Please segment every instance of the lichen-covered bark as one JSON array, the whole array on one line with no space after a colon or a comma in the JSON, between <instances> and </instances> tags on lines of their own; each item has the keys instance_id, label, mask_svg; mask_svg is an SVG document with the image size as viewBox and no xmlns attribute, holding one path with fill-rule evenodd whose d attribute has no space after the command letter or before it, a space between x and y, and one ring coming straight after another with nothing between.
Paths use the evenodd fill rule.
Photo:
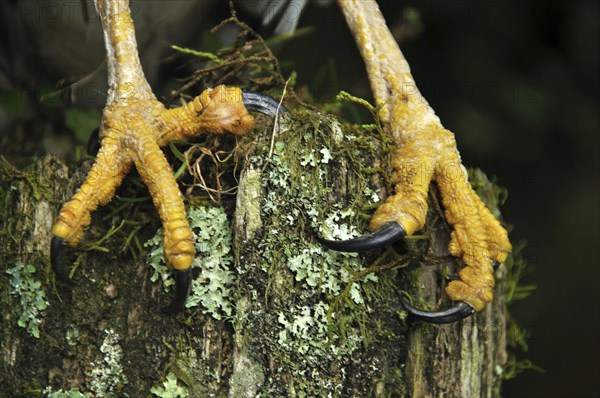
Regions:
<instances>
[{"instance_id":1,"label":"lichen-covered bark","mask_svg":"<svg viewBox=\"0 0 600 398\"><path fill-rule=\"evenodd\" d=\"M274 136L269 129L257 135L243 163L236 205L230 216L234 229L234 269L236 276L235 315L219 322L197 308L176 316L163 315L158 309L169 300L159 283L152 283L144 252L134 257L123 248L125 239L118 233L100 244L109 251L79 249L72 256L77 265L73 286L55 285L48 258L51 225L60 206L82 182L91 162L71 171L53 157L46 157L26 168L1 167L0 299L2 311L0 397L39 396L40 391L78 390L91 396L151 396L151 387L161 386L170 372L191 397L324 397L435 397L498 396L500 375L505 359L505 311L501 266L494 300L484 311L458 324L435 326L414 323L405 317L399 298L405 289L420 306L436 307L450 304L443 292L444 276L454 271L454 259L447 255L448 229L433 191L425 231L390 250L360 255L334 253L321 247L315 240L316 232L333 239L364 232L374 208L385 196L385 181L381 178L385 155L374 131L354 127L342 134L341 126L331 117L306 112L285 122ZM23 312L8 271L18 263L32 265L49 306L42 311L38 339L16 323ZM95 213L83 243L95 242L125 217L117 199ZM150 237L160 224L149 199L135 213L142 223L141 242ZM137 177L128 176L118 194L125 196Z\"/></svg>"},{"instance_id":2,"label":"lichen-covered bark","mask_svg":"<svg viewBox=\"0 0 600 398\"><path fill-rule=\"evenodd\" d=\"M77 265L71 286L56 282L49 263L50 229L60 207L83 181L92 164L88 160L72 172L54 157L48 156L18 172L9 167L2 168L0 235L0 295L2 315L0 397L25 397L79 391L87 397L151 396L150 389L162 383L169 372L173 372L192 397L208 396L224 390L232 343L230 324L212 319L196 310L177 317L163 315L159 310L168 300L160 285L150 282L151 271L147 265L145 254L134 257L124 247L124 235L115 234L98 246L104 250L86 250L86 246L98 240L130 214L123 214L123 202L114 201L94 213L91 227L84 238L84 244L70 256ZM14 268L18 264L32 264L36 270L31 279L41 283L40 288L49 304L39 315L39 338L35 337L17 323L21 315L29 310L20 306L20 296L12 294L15 288L13 280L5 271ZM159 228L158 218L148 198L136 217L145 220L141 242ZM135 184L127 181L118 193L126 196Z\"/></svg>"},{"instance_id":3,"label":"lichen-covered bark","mask_svg":"<svg viewBox=\"0 0 600 398\"><path fill-rule=\"evenodd\" d=\"M237 342L233 372L236 382L228 395L234 398L239 391L259 392L264 396L324 396L363 397L367 396L438 397L497 396L500 388L499 374L505 359L505 307L500 276L494 303L480 314L457 324L438 326L416 324L406 320L399 299L402 290L408 291L423 305L449 305L441 287L442 273L456 262L448 253L449 228L437 203L437 191L429 198L436 204L428 214L428 226L423 235L409 239L397 248L398 259L389 253L367 253L358 264L346 263L347 258L324 255L313 236L318 230L315 222L330 225L328 217L339 210L361 213L372 204L371 191L383 196L379 176L370 174L365 165L377 168L379 148L368 150L360 140L343 138L336 122L322 116L304 124L290 123L276 139L280 143L269 162L260 144L241 177L236 222L238 260L241 273L238 314L234 322ZM377 281L360 279L355 293L361 300L346 291L332 294L322 287L336 277L342 290L349 286L343 275L331 275L330 270L335 268L360 269L374 263L380 265L389 261L402 265L403 269L389 269L376 273ZM333 218L341 226L356 225L366 231L362 217ZM306 160L310 153L319 154L322 144L335 156L326 163L323 156L316 156L313 165ZM299 207L303 214L318 213L315 217L289 217ZM324 320L319 317L319 304L327 307L329 317ZM296 266L297 261L320 263L316 268ZM325 322L326 333L318 334L321 322ZM319 274L311 284L310 270ZM293 187L298 185L306 191L299 193ZM262 210L255 208L261 202Z\"/></svg>"}]
</instances>

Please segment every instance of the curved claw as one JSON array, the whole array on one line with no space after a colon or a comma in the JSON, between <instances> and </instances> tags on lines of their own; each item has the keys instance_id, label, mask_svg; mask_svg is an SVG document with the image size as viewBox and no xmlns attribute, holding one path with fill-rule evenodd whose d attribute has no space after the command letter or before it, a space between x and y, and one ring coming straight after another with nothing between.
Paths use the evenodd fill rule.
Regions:
<instances>
[{"instance_id":1,"label":"curved claw","mask_svg":"<svg viewBox=\"0 0 600 398\"><path fill-rule=\"evenodd\" d=\"M177 313L184 309L184 306L188 296L191 289L191 272L190 268L185 270L174 270L175 288L175 295L172 302L166 307L162 307L162 312L165 313L172 314Z\"/></svg>"},{"instance_id":2,"label":"curved claw","mask_svg":"<svg viewBox=\"0 0 600 398\"><path fill-rule=\"evenodd\" d=\"M288 110L276 100L271 97L265 95L250 91L242 91L242 100L244 105L248 110L262 113L272 118L276 117L277 113L288 113Z\"/></svg>"},{"instance_id":3,"label":"curved claw","mask_svg":"<svg viewBox=\"0 0 600 398\"><path fill-rule=\"evenodd\" d=\"M61 281L66 282L70 281L69 277L69 273L66 267L67 260L66 257L66 250L67 246L66 241L62 238L57 236L53 236L51 243L50 257L52 269Z\"/></svg>"},{"instance_id":4,"label":"curved claw","mask_svg":"<svg viewBox=\"0 0 600 398\"><path fill-rule=\"evenodd\" d=\"M101 146L100 142L99 131L99 127L96 127L91 134L88 140L87 145L87 153L92 156L96 156Z\"/></svg>"},{"instance_id":5,"label":"curved claw","mask_svg":"<svg viewBox=\"0 0 600 398\"><path fill-rule=\"evenodd\" d=\"M380 248L395 242L407 234L404 230L397 222L390 222L385 224L379 229L371 233L358 238L343 241L329 240L317 237L318 241L325 246L331 249L344 252L357 252Z\"/></svg>"},{"instance_id":6,"label":"curved claw","mask_svg":"<svg viewBox=\"0 0 600 398\"><path fill-rule=\"evenodd\" d=\"M405 308L409 313L412 316L422 321L435 324L442 324L455 322L463 319L473 314L475 311L473 307L466 303L461 301L451 308L444 311L436 311L438 312L420 310L412 306L405 297L401 297L401 300Z\"/></svg>"}]
</instances>

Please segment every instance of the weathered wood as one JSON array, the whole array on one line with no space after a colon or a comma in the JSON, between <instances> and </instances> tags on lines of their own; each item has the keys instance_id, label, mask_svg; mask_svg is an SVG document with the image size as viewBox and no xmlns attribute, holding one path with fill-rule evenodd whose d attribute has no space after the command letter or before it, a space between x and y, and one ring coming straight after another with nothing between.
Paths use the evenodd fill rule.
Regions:
<instances>
[{"instance_id":1,"label":"weathered wood","mask_svg":"<svg viewBox=\"0 0 600 398\"><path fill-rule=\"evenodd\" d=\"M330 342L339 349L338 355L329 356L310 350L306 353L286 351L279 335L287 327L277 320L284 314L290 319L299 319L298 308L311 305L319 297L331 306L336 297L315 294L315 289L295 280L286 249L300 241L305 251L317 246L309 222L294 222L283 230L285 205L302 203L285 188L281 193L282 212L266 214L251 207L249 198L259 198L258 202L277 201L272 191L279 191L269 180L278 166L270 167L261 163L260 167L249 165L242 175L238 197L236 232L241 274L241 296L234 328L238 331L234 375L248 375L244 391L270 392L275 396L354 396L455 397L496 396L499 392L499 371L505 361L505 306L500 282L495 301L483 313L456 324L437 326L415 324L403 318L404 314L398 298L401 290L409 290L424 303L449 305L440 287L442 266L456 261L449 257L447 247L449 229L438 206L433 206L427 231L419 238L408 239L406 246L411 253L404 261L413 264L406 269L383 271L377 275L378 283L367 282L361 292L367 296L365 309L355 304L334 314L329 330L335 337L337 322L344 318L344 326L362 336L361 345L354 350L346 349L339 340ZM317 190L335 187L326 193L327 202L317 199L314 204L323 219L337 202L350 209L357 202L356 175L364 164L372 165L373 160L363 148L345 159L336 158L327 165L321 165L319 178L311 179L309 184L322 184ZM278 155L285 161L298 164L292 170L302 169L303 150L289 145L298 136L306 135L306 130L293 125L279 138L286 145ZM310 139L316 142L330 134L329 151L340 154L340 148L354 145L342 138L340 125L322 118L318 133L314 132ZM271 250L276 253L277 262L269 263L264 252ZM316 342L297 334L304 344L318 346ZM374 178L374 190L382 191L380 180ZM314 328L319 327L314 312L310 313ZM341 265L324 261L323 267L337 267ZM291 176L287 182L292 186L299 176ZM372 255L364 260L365 267L374 259ZM405 278L398 274L411 274ZM356 319L352 323L346 317Z\"/></svg>"},{"instance_id":2,"label":"weathered wood","mask_svg":"<svg viewBox=\"0 0 600 398\"><path fill-rule=\"evenodd\" d=\"M339 124L330 117L306 112L286 122L273 138L269 129L256 139L244 159L235 211L230 214L234 232L234 268L236 280L235 314L228 320L216 320L197 308L176 316L164 316L158 309L169 300L159 283L153 285L144 254L133 258L116 235L102 244L111 251L78 251L79 264L71 287L55 282L49 266L50 226L61 204L70 197L84 177L90 162L71 173L53 157L42 158L21 174L2 167L0 257L0 297L2 310L0 397L28 396L51 386L52 391L75 389L98 396L104 382L105 396L151 396L150 389L172 371L191 396L268 397L474 397L499 395L499 372L505 361L505 307L500 276L494 302L483 312L457 324L438 326L418 324L406 318L398 297L404 289L410 292L416 303L433 307L449 305L440 285L448 265L454 262L447 254L448 228L433 196L427 227L423 234L382 253L370 253L357 257L334 253L322 248L314 238L318 225L332 215L352 210L355 214L332 222L364 230L373 206L373 193L385 196L385 185L380 175L381 146L375 135L357 128L343 135ZM44 311L38 339L16 324L20 315L19 298L11 293L11 276L4 272L17 263L33 264L49 305ZM111 212L110 206L99 210L85 239L89 243L104 235L112 224L117 226L124 215ZM349 274L342 267L357 271L375 263L379 271L357 279L355 288L348 288ZM148 205L144 229L149 238L158 225L158 217Z\"/></svg>"}]
</instances>

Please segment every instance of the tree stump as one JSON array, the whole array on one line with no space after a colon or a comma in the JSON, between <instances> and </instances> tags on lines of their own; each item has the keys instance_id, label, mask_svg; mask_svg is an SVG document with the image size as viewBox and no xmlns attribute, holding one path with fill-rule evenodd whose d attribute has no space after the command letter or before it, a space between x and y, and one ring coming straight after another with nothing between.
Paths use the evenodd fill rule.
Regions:
<instances>
[{"instance_id":1,"label":"tree stump","mask_svg":"<svg viewBox=\"0 0 600 398\"><path fill-rule=\"evenodd\" d=\"M172 396L209 397L486 397L499 395L502 367L505 362L506 307L503 294L503 266L499 267L494 301L483 312L451 325L424 325L407 318L399 299L406 291L419 306L433 308L450 305L442 290L447 276L455 272L457 261L447 254L449 230L432 188L427 229L392 248L373 253L345 254L324 249L316 239L317 234L336 239L364 233L370 215L386 193L386 143L376 126L341 126L333 117L307 111L283 120L278 130L265 129L248 140L235 205L226 207L233 232L231 272L236 276L230 299L236 305L233 313L218 320L198 306L175 316L163 315L158 309L170 299L159 282L151 283L146 251L135 257L123 249L124 241L116 233L91 250L76 251L73 284L69 286L56 282L49 265L50 227L60 207L82 182L91 162L71 171L50 155L21 170L4 159L0 169L1 187L0 282L2 308L0 397L39 396L40 392L58 398L60 392L90 396ZM105 235L110 225L118 226L125 216L109 205L95 213L85 242L92 242ZM149 205L141 216L140 242L150 238L158 224L158 216ZM490 188L484 176L476 174L482 192ZM32 312L31 290L39 310Z\"/></svg>"}]
</instances>

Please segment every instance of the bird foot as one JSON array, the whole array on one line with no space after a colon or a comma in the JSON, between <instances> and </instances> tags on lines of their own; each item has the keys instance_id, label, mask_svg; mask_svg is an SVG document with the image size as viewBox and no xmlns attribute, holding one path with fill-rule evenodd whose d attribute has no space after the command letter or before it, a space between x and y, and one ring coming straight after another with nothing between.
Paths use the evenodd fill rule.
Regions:
<instances>
[{"instance_id":1,"label":"bird foot","mask_svg":"<svg viewBox=\"0 0 600 398\"><path fill-rule=\"evenodd\" d=\"M447 221L453 227L449 248L450 254L463 260L465 266L446 288L446 293L451 300L459 302L447 311L433 312L423 311L412 306L406 299L402 298L405 309L417 319L432 323L443 323L454 322L483 309L493 298L494 277L493 273L498 264L505 261L511 248L506 231L494 217L471 187L452 138L446 130L429 131L428 145L417 145L406 140L392 161L394 168L395 194L391 196L378 208L371 221L370 228L373 232L365 236L347 241L331 241L318 238L322 244L334 250L343 251L360 251L378 248L391 244L405 235L409 236L424 227L428 207L427 198L430 181L435 180L440 191Z\"/></svg>"}]
</instances>

